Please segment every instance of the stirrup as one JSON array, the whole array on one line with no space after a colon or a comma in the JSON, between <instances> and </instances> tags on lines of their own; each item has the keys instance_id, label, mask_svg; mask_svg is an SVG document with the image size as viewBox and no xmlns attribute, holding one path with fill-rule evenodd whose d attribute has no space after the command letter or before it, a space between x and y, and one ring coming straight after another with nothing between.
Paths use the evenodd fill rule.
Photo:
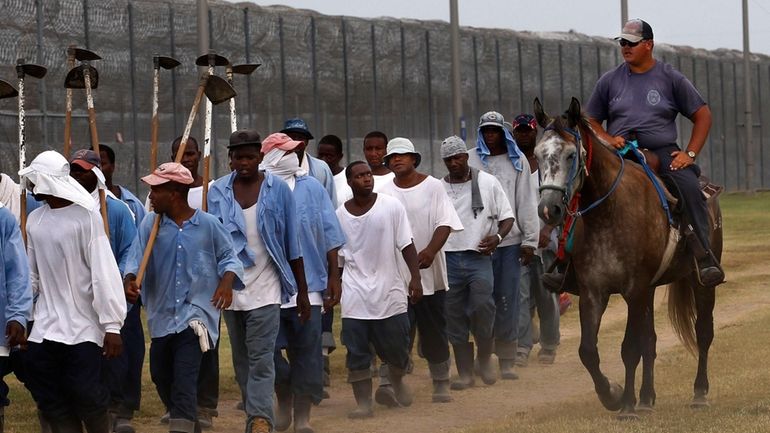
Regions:
<instances>
[{"instance_id":1,"label":"stirrup","mask_svg":"<svg viewBox=\"0 0 770 433\"><path fill-rule=\"evenodd\" d=\"M695 260L696 270L696 277L698 284L704 287L714 287L724 282L725 278L724 272L719 263L714 259L712 254L709 252L707 257L702 260ZM707 260L711 262L706 265Z\"/></svg>"}]
</instances>

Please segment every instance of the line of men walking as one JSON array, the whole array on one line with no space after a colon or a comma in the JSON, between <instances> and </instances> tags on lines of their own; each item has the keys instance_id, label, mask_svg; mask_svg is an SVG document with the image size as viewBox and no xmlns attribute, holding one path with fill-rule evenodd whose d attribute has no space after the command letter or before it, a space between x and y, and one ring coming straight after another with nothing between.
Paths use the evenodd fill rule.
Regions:
<instances>
[{"instance_id":1,"label":"line of men walking","mask_svg":"<svg viewBox=\"0 0 770 433\"><path fill-rule=\"evenodd\" d=\"M519 266L528 264L542 236L536 214L536 178L525 155L513 139L510 129L537 128L530 121L508 125L500 114L492 111L481 118L477 147L468 151L459 137L448 137L440 146L449 174L440 180L418 171L422 157L408 138L389 138L379 130L367 134L362 145L367 162L356 161L342 169L342 142L335 135L323 136L318 145L319 160L305 152L312 135L302 119L288 119L283 130L263 139L253 129L233 132L227 148L232 172L208 184L208 212L201 211L203 183L198 170L200 151L194 138L187 140L180 163L165 163L141 180L152 189L145 204L113 181L116 154L110 146L100 145L100 155L86 148L75 152L69 161L54 151L42 152L20 175L29 193L26 255L19 236L17 221L8 209L0 210L6 265L4 288L8 293L8 351L21 355L23 368L12 368L13 358L1 358L4 373L14 370L37 400L42 428L55 432L133 432L132 418L141 400L141 373L145 350L140 310L145 309L150 337L150 375L167 412L162 419L172 432L195 432L212 426L218 403L220 317L226 324L248 431L311 431L310 409L328 395L323 388L329 377L328 355L334 347L331 316L335 305L341 303L342 342L347 349L346 366L357 404L350 418L373 416L373 400L390 407L410 406L414 397L405 379L412 366L413 346L427 360L433 384L432 402L452 401L450 390L463 390L474 384L474 366L486 385L498 380L492 356L496 352L502 379L517 379L513 365L529 347L529 305L519 311ZM136 279L156 218L161 220L143 280ZM98 204L98 190L106 190L109 233L104 232ZM450 343L459 377L450 383ZM547 347L552 363L558 338L558 313L555 342ZM179 137L171 143L172 156L182 144ZM383 362L379 374L371 368L378 357ZM373 376L380 376L378 391L373 393ZM4 175L2 188L13 182ZM28 344L26 353L13 348Z\"/></svg>"}]
</instances>

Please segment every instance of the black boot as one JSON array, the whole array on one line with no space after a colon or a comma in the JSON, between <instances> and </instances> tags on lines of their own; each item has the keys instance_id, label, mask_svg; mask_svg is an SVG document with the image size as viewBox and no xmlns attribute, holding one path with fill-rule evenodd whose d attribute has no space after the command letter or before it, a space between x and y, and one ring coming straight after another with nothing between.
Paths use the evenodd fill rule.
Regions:
<instances>
[{"instance_id":1,"label":"black boot","mask_svg":"<svg viewBox=\"0 0 770 433\"><path fill-rule=\"evenodd\" d=\"M284 384L275 384L276 400L276 406L274 428L277 431L284 431L288 429L292 422L293 398L292 392L289 386Z\"/></svg>"},{"instance_id":2,"label":"black boot","mask_svg":"<svg viewBox=\"0 0 770 433\"><path fill-rule=\"evenodd\" d=\"M453 349L457 371L459 377L451 383L451 390L464 390L474 386L474 376L473 372L474 354L474 350L473 343L466 343L457 345L453 345Z\"/></svg>"},{"instance_id":3,"label":"black boot","mask_svg":"<svg viewBox=\"0 0 770 433\"><path fill-rule=\"evenodd\" d=\"M720 265L711 251L707 251L705 256L697 260L698 279L700 284L705 287L713 287L724 282L725 275Z\"/></svg>"},{"instance_id":4,"label":"black boot","mask_svg":"<svg viewBox=\"0 0 770 433\"><path fill-rule=\"evenodd\" d=\"M113 426L112 417L109 412L105 410L105 411L92 414L83 419L83 424L87 433L109 433L113 431Z\"/></svg>"}]
</instances>

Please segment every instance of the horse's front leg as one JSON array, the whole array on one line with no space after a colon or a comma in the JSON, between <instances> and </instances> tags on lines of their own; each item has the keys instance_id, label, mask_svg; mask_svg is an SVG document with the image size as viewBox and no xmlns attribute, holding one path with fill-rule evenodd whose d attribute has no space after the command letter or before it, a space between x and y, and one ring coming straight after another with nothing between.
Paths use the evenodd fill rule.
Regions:
<instances>
[{"instance_id":1,"label":"horse's front leg","mask_svg":"<svg viewBox=\"0 0 770 433\"><path fill-rule=\"evenodd\" d=\"M698 366L696 378L694 384L694 396L691 405L694 408L701 408L709 406L707 395L709 390L708 371L708 353L714 337L713 322L713 311L715 303L715 287L700 287L691 282L691 287L694 287L694 291L697 313L695 326L697 345L698 343Z\"/></svg>"},{"instance_id":2,"label":"horse's front leg","mask_svg":"<svg viewBox=\"0 0 770 433\"><path fill-rule=\"evenodd\" d=\"M583 364L593 379L596 392L601 402L606 409L614 411L619 410L621 406L621 400L622 388L617 384L609 381L607 377L602 374L600 367L600 360L597 346L598 340L598 333L602 316L606 309L609 298L607 292L598 293L580 289L579 305L581 328L581 340L579 348L579 355Z\"/></svg>"},{"instance_id":3,"label":"horse's front leg","mask_svg":"<svg viewBox=\"0 0 770 433\"><path fill-rule=\"evenodd\" d=\"M626 300L628 307L628 315L625 336L621 348L621 354L625 369L625 387L622 399L622 404L618 419L634 419L639 418L635 411L636 402L635 387L635 375L642 353L647 344L648 333L647 324L652 314L649 304L650 290L646 288L639 290L631 290Z\"/></svg>"},{"instance_id":4,"label":"horse's front leg","mask_svg":"<svg viewBox=\"0 0 770 433\"><path fill-rule=\"evenodd\" d=\"M657 338L654 327L654 287L649 289L653 292L648 298L648 303L649 313L645 316L642 354L643 372L639 398L639 403L636 410L647 412L652 411L655 403L656 397L654 386L654 365L656 357L656 346Z\"/></svg>"}]
</instances>

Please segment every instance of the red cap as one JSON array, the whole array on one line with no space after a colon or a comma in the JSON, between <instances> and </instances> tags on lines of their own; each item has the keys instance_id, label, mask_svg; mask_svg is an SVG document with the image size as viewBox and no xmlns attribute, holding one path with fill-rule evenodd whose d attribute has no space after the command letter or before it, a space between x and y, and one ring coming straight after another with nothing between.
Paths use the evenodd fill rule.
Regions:
<instances>
[{"instance_id":1,"label":"red cap","mask_svg":"<svg viewBox=\"0 0 770 433\"><path fill-rule=\"evenodd\" d=\"M261 153L266 154L276 148L287 151L293 150L304 142L292 140L289 136L284 133L272 133L262 141Z\"/></svg>"},{"instance_id":2,"label":"red cap","mask_svg":"<svg viewBox=\"0 0 770 433\"><path fill-rule=\"evenodd\" d=\"M169 162L160 165L152 174L141 178L142 181L151 186L160 185L169 182L175 182L187 185L192 184L194 180L189 170L179 163Z\"/></svg>"}]
</instances>

